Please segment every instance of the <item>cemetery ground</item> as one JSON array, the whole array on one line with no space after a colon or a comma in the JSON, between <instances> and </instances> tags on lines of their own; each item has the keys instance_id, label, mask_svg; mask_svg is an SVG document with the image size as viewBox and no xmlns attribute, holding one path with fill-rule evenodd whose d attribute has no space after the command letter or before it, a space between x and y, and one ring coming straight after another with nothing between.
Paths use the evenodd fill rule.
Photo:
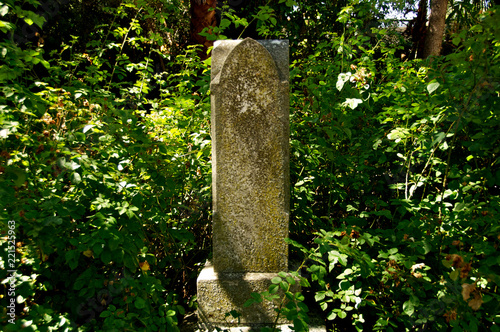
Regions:
<instances>
[{"instance_id":1,"label":"cemetery ground","mask_svg":"<svg viewBox=\"0 0 500 332\"><path fill-rule=\"evenodd\" d=\"M249 296L247 308L281 300L280 314L298 331L307 330L315 311L329 331L375 330L498 331L500 322L500 221L499 7L451 0L441 55L422 59L415 50L416 41L389 27L384 1L346 1L322 6L320 2L277 0L242 9L240 13L222 10L218 26L203 34L220 39L251 28L261 39L289 40L289 201L288 266L274 274L267 289ZM0 223L1 227L0 314L3 331L177 331L194 317L199 304L196 281L207 260L217 257L212 228L213 171L211 101L215 95L210 83L214 61L195 45L189 45L189 3L180 1L57 1L57 6L26 1L22 6L11 0L0 3ZM261 234L272 247L276 231L269 228ZM235 190L239 183L226 179L226 189ZM238 319L239 312L228 312L228 319Z\"/></svg>"}]
</instances>

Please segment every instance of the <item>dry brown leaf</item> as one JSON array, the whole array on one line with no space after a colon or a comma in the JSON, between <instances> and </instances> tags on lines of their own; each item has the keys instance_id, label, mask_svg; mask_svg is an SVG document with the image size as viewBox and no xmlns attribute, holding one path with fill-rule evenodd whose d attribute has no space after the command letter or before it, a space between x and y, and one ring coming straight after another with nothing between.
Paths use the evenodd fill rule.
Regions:
<instances>
[{"instance_id":1,"label":"dry brown leaf","mask_svg":"<svg viewBox=\"0 0 500 332\"><path fill-rule=\"evenodd\" d=\"M457 319L457 314L455 310L451 310L453 311L447 312L443 315L446 319L447 322L453 321Z\"/></svg>"},{"instance_id":2,"label":"dry brown leaf","mask_svg":"<svg viewBox=\"0 0 500 332\"><path fill-rule=\"evenodd\" d=\"M475 292L474 295L474 299L470 300L468 303L469 307L470 307L475 311L479 310L483 302L482 297L479 292Z\"/></svg>"},{"instance_id":3,"label":"dry brown leaf","mask_svg":"<svg viewBox=\"0 0 500 332\"><path fill-rule=\"evenodd\" d=\"M460 278L464 279L467 278L468 275L471 270L471 264L469 263L462 265L460 272Z\"/></svg>"},{"instance_id":4,"label":"dry brown leaf","mask_svg":"<svg viewBox=\"0 0 500 332\"><path fill-rule=\"evenodd\" d=\"M464 263L463 259L460 255L454 254L450 255L449 255L445 258L449 261L452 261L452 266L456 268L460 268L463 264Z\"/></svg>"},{"instance_id":5,"label":"dry brown leaf","mask_svg":"<svg viewBox=\"0 0 500 332\"><path fill-rule=\"evenodd\" d=\"M470 298L470 294L475 288L475 284L469 284L466 283L462 284L462 294L464 301L466 301Z\"/></svg>"}]
</instances>

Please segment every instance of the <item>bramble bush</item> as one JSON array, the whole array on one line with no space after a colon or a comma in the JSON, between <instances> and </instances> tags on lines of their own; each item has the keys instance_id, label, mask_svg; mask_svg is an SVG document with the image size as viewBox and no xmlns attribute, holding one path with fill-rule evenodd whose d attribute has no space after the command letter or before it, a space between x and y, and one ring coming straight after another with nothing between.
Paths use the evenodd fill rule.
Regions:
<instances>
[{"instance_id":1,"label":"bramble bush","mask_svg":"<svg viewBox=\"0 0 500 332\"><path fill-rule=\"evenodd\" d=\"M205 36L220 39L234 26L250 27L253 22L261 35L290 38L291 201L290 256L302 262L296 271L279 273L267 293L253 295L249 302L276 298L281 288L284 297L278 314L285 315L299 332L307 330L312 309L318 306L330 330L499 330L500 241L499 94L499 13L496 7L467 18L466 24L449 36L450 53L428 60L405 60L406 40L392 28L367 28L367 21L378 16L373 2L350 1L334 7L335 15L319 15L300 31L294 21L321 11L317 4L301 4L282 0L255 8L253 17L243 18L226 6L222 16L223 24ZM21 6L10 0L0 4L1 57L0 78L0 213L3 253L9 251L9 221L15 221L16 267L1 255L2 308L8 308L9 270L16 269L15 292L17 303L15 324L8 324L7 309L1 312L4 330L175 331L196 305L196 277L211 249L211 185L209 103L210 59L201 62L197 48L173 46L187 24L179 20L185 8L175 1L107 1L86 12L76 0L60 11L74 15L46 25L51 16L36 14L37 2L29 0ZM87 20L89 13L96 13L90 34L70 36L62 27ZM18 37L25 27L58 33L54 40L40 35L20 42ZM302 292L292 293L290 285L300 281Z\"/></svg>"},{"instance_id":2,"label":"bramble bush","mask_svg":"<svg viewBox=\"0 0 500 332\"><path fill-rule=\"evenodd\" d=\"M291 176L293 184L291 237L296 248L305 258L304 274L313 286L314 298L335 330L446 330L459 331L498 330L500 303L499 207L500 169L498 165L499 139L499 51L498 8L479 15L475 26L451 36L456 51L444 57L425 60L402 61L396 57L399 48L386 43L388 30L373 28L370 38L358 33L356 22L358 8L347 8L338 20L349 23L341 37L333 34L315 47L315 53L292 63L292 137Z\"/></svg>"},{"instance_id":3,"label":"bramble bush","mask_svg":"<svg viewBox=\"0 0 500 332\"><path fill-rule=\"evenodd\" d=\"M95 31L84 52L77 50L78 35L47 56L41 47L19 46L7 39L1 45L4 64L1 71L2 88L1 189L1 222L16 221L16 250L18 259L16 283L17 309L16 325L8 324L2 312L6 330L95 330L178 330L178 320L195 301L193 286L198 264L206 258L210 235L208 229L210 190L210 147L208 115L208 63L197 60L196 48L190 48L181 56L171 59L160 51L162 40L158 33L145 33L140 23L158 14L139 7L146 2L127 1L115 8L104 8L115 19ZM171 73L154 71L152 53L179 70ZM29 24L21 9L8 4L2 10L10 20L22 19ZM6 261L2 261L1 279L7 280ZM136 61L131 56L135 51L149 55ZM13 25L5 24L7 34L15 32ZM38 78L41 63L48 74ZM2 249L6 250L7 242L2 240Z\"/></svg>"}]
</instances>

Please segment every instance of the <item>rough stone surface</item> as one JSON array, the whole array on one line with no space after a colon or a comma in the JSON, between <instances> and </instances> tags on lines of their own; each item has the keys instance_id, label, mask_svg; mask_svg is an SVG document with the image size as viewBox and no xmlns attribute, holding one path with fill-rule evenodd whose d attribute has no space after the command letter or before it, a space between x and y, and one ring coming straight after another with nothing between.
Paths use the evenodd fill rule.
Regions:
<instances>
[{"instance_id":1,"label":"rough stone surface","mask_svg":"<svg viewBox=\"0 0 500 332\"><path fill-rule=\"evenodd\" d=\"M199 306L198 311L198 315L202 323L208 331L213 326L222 327L227 327L244 325L249 326L253 326L265 324L273 324L276 319L276 313L274 309L279 307L279 300L274 302L264 301L245 308L244 303L251 298L250 293L260 293L267 290L271 283L271 279L277 275L274 273L215 273L212 265L207 265L203 270L198 279L198 289L197 298ZM230 316L225 318L225 314L231 311L234 310L241 314L239 320ZM295 292L300 290L296 283L290 291ZM281 319L278 323L286 323L286 320Z\"/></svg>"},{"instance_id":2,"label":"rough stone surface","mask_svg":"<svg viewBox=\"0 0 500 332\"><path fill-rule=\"evenodd\" d=\"M288 99L289 79L288 41L258 41L247 39L235 41L220 41L215 43L212 55L212 79L211 84L212 124L213 246L213 265L207 265L198 278L198 316L207 328L230 326L255 326L274 323L276 316L274 309L278 303L263 302L247 308L243 306L253 292L260 293L267 290L275 273L288 270L288 249L284 240L288 235L289 211L289 103ZM240 322L224 315L233 309L241 313Z\"/></svg>"},{"instance_id":3,"label":"rough stone surface","mask_svg":"<svg viewBox=\"0 0 500 332\"><path fill-rule=\"evenodd\" d=\"M212 146L213 208L213 264L216 272L279 272L287 269L288 261L287 244L283 241L288 235L289 209L289 119L288 92L288 47L285 55L282 51L288 41L279 41L260 43L251 39L240 41L224 41L215 45L213 57L212 89ZM269 51L278 50L276 59ZM277 60L286 64L275 64Z\"/></svg>"}]
</instances>

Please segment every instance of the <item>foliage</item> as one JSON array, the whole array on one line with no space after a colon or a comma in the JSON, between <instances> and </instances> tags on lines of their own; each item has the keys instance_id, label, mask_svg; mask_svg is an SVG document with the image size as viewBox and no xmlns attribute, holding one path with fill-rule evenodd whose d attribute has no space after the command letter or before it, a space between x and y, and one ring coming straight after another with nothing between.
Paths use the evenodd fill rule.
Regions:
<instances>
[{"instance_id":1,"label":"foliage","mask_svg":"<svg viewBox=\"0 0 500 332\"><path fill-rule=\"evenodd\" d=\"M462 330L497 329L500 300L498 292L499 201L498 134L498 45L497 10L484 13L473 27L452 37L457 48L454 53L433 62L402 62L395 57L398 48L385 43L385 30L374 30L376 40L348 31L340 37L317 45L315 54L293 64L292 78L298 83L292 93L292 148L293 212L292 237L303 238L303 233L314 232L316 252L302 249L310 257L307 270L315 287L315 298L337 329L347 329L349 324L358 330L399 330L403 329Z\"/></svg>"},{"instance_id":2,"label":"foliage","mask_svg":"<svg viewBox=\"0 0 500 332\"><path fill-rule=\"evenodd\" d=\"M499 283L500 208L499 127L499 9L478 7L477 3L454 2L449 18L446 56L424 60L404 60L410 47L400 33L383 22L387 1L327 1L257 1L240 12L228 6L222 8L220 24L205 37L221 39L231 35L234 26L241 37L254 31L265 38L290 38L291 55L291 203L290 246L292 258L302 262L296 271L279 273L265 294L253 294L248 303L280 299L278 314L287 317L298 331L307 330L311 313L317 306L332 330L498 330L500 306ZM5 1L0 4L0 59L0 184L2 252L8 253L15 223L15 267L2 254L2 308L7 308L10 270L15 270L16 324L8 324L7 309L1 313L5 330L177 330L187 311L195 309L196 275L210 253L210 187L209 60L199 61L197 47L187 47L186 4L178 1L60 1L59 11L42 11L37 1ZM71 35L68 28L79 22L77 33ZM461 16L470 6L478 14Z\"/></svg>"},{"instance_id":3,"label":"foliage","mask_svg":"<svg viewBox=\"0 0 500 332\"><path fill-rule=\"evenodd\" d=\"M207 219L210 145L207 118L208 63L197 64L196 49L191 48L168 65L180 68L171 74L154 72L152 54L169 60L160 50L162 43L160 35L153 32L145 34L140 22L155 17L156 13L141 8L145 3L131 1L107 12L115 19L100 28L87 44L85 53L77 51L78 36L46 57L42 48L20 47L8 40L2 43L4 62L2 69L2 139L1 222L16 221L16 251L20 262L17 267L16 292L18 303L16 325L5 325L10 330L25 327L32 330L61 329L78 327L82 330L177 330L178 319L193 302L192 280L196 277L198 263L207 255L200 239L207 241ZM41 63L49 74L41 80L36 75ZM135 51L147 55L136 62L131 58ZM7 280L7 270L2 268L2 279ZM117 21L128 22L126 26L116 24ZM5 10L18 10L8 5ZM4 251L8 242L2 241Z\"/></svg>"}]
</instances>

